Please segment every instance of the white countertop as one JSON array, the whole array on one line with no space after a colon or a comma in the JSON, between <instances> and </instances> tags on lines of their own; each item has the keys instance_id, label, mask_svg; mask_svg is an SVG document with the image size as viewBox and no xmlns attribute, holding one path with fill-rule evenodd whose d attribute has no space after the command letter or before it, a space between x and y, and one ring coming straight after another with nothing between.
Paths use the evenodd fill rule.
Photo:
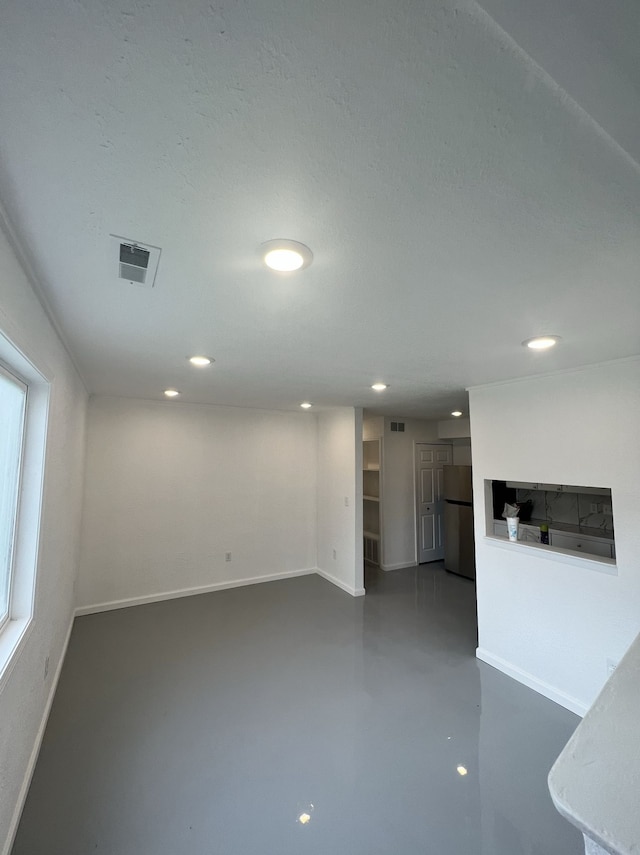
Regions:
<instances>
[{"instance_id":1,"label":"white countertop","mask_svg":"<svg viewBox=\"0 0 640 855\"><path fill-rule=\"evenodd\" d=\"M584 833L613 855L637 855L640 851L640 638L639 634L558 758L549 775L549 790L557 810Z\"/></svg>"},{"instance_id":2,"label":"white countertop","mask_svg":"<svg viewBox=\"0 0 640 855\"><path fill-rule=\"evenodd\" d=\"M531 519L526 521L520 521L520 526L529 526L533 528L538 528L542 524L548 525L549 531L553 531L579 534L583 536L594 537L614 543L614 534L612 530L607 530L598 528L538 519ZM506 523L505 518L495 519L495 522L501 522Z\"/></svg>"}]
</instances>

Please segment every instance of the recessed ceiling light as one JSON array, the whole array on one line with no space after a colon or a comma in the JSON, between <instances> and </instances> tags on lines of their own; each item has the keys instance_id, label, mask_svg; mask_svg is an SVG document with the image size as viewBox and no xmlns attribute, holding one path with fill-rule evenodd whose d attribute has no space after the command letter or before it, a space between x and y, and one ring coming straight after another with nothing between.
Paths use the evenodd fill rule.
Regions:
<instances>
[{"instance_id":1,"label":"recessed ceiling light","mask_svg":"<svg viewBox=\"0 0 640 855\"><path fill-rule=\"evenodd\" d=\"M312 407L312 403L308 402L304 402L300 404L300 406L301 408L308 409Z\"/></svg>"},{"instance_id":2,"label":"recessed ceiling light","mask_svg":"<svg viewBox=\"0 0 640 855\"><path fill-rule=\"evenodd\" d=\"M462 765L458 765L456 769L456 770L460 776L465 776L468 774L468 770Z\"/></svg>"},{"instance_id":3,"label":"recessed ceiling light","mask_svg":"<svg viewBox=\"0 0 640 855\"><path fill-rule=\"evenodd\" d=\"M527 346L529 348L537 350L541 350L550 348L557 344L561 337L554 335L547 335L545 336L533 337L522 342L523 346Z\"/></svg>"},{"instance_id":4,"label":"recessed ceiling light","mask_svg":"<svg viewBox=\"0 0 640 855\"><path fill-rule=\"evenodd\" d=\"M303 244L296 241L285 239L276 239L262 243L261 250L264 262L270 269L279 272L293 272L309 266L314 258L310 249Z\"/></svg>"},{"instance_id":5,"label":"recessed ceiling light","mask_svg":"<svg viewBox=\"0 0 640 855\"><path fill-rule=\"evenodd\" d=\"M188 357L190 363L195 366L202 367L210 365L211 363L215 361L214 359L206 356L198 355Z\"/></svg>"},{"instance_id":6,"label":"recessed ceiling light","mask_svg":"<svg viewBox=\"0 0 640 855\"><path fill-rule=\"evenodd\" d=\"M451 415L454 417L458 417L462 416L462 412L458 410L451 412Z\"/></svg>"},{"instance_id":7,"label":"recessed ceiling light","mask_svg":"<svg viewBox=\"0 0 640 855\"><path fill-rule=\"evenodd\" d=\"M371 386L373 390L378 392L383 391L388 388L388 385L383 383L376 383Z\"/></svg>"},{"instance_id":8,"label":"recessed ceiling light","mask_svg":"<svg viewBox=\"0 0 640 855\"><path fill-rule=\"evenodd\" d=\"M165 396L171 398L177 397L180 393L178 390L174 389L167 389L163 392Z\"/></svg>"}]
</instances>

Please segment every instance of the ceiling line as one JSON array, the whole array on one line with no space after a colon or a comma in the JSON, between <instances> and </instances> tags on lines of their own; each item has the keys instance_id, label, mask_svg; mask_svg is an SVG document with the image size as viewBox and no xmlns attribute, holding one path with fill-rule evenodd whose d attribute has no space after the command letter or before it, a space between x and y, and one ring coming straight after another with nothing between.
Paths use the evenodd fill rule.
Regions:
<instances>
[{"instance_id":1,"label":"ceiling line","mask_svg":"<svg viewBox=\"0 0 640 855\"><path fill-rule=\"evenodd\" d=\"M40 279L36 274L31 257L13 224L1 199L0 200L0 229L6 237L11 248L15 254L17 261L29 283L47 319L52 326L75 370L86 392L90 395L90 389L85 377L82 372L72 349L41 284Z\"/></svg>"},{"instance_id":2,"label":"ceiling line","mask_svg":"<svg viewBox=\"0 0 640 855\"><path fill-rule=\"evenodd\" d=\"M562 375L579 373L605 368L614 364L620 364L640 362L640 353L609 360L602 360L592 363L588 363L576 366L552 370L533 374L476 384L466 387L465 391L469 392L475 390L500 386L516 384L531 380L543 380Z\"/></svg>"},{"instance_id":3,"label":"ceiling line","mask_svg":"<svg viewBox=\"0 0 640 855\"><path fill-rule=\"evenodd\" d=\"M475 15L479 22L489 30L493 30L497 36L537 77L568 111L587 124L592 126L598 136L602 138L604 142L616 150L632 168L640 179L640 165L630 153L618 143L616 139L555 80L539 63L535 61L513 37L497 22L477 0L471 0L468 8L471 15Z\"/></svg>"}]
</instances>

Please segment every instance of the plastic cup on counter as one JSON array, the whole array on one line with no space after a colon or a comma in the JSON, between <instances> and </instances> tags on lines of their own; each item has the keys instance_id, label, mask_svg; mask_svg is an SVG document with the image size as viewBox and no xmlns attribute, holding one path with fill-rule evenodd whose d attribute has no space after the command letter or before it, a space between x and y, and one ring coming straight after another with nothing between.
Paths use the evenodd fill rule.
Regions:
<instances>
[{"instance_id":1,"label":"plastic cup on counter","mask_svg":"<svg viewBox=\"0 0 640 855\"><path fill-rule=\"evenodd\" d=\"M519 519L518 517L506 517L507 526L507 530L508 536L509 541L514 542L518 541Z\"/></svg>"}]
</instances>

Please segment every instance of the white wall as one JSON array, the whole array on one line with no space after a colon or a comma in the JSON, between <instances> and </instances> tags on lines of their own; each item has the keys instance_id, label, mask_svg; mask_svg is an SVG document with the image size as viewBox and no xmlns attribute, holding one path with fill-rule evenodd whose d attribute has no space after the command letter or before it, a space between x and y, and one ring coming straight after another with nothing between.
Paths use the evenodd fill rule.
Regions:
<instances>
[{"instance_id":1,"label":"white wall","mask_svg":"<svg viewBox=\"0 0 640 855\"><path fill-rule=\"evenodd\" d=\"M391 419L385 419L385 428L383 444L382 501L383 525L382 548L382 565L384 570L416 565L416 547L414 467L414 442L441 442L438 438L437 422L414 419L399 419L405 423L405 432L391 432L389 426Z\"/></svg>"},{"instance_id":2,"label":"white wall","mask_svg":"<svg viewBox=\"0 0 640 855\"><path fill-rule=\"evenodd\" d=\"M618 661L640 629L640 427L640 359L635 358L553 375L469 390L473 445L476 555L479 629L479 656L577 712L582 712L591 704L607 677L607 658ZM493 479L603 486L612 488L618 575L607 575L582 566L542 557L522 546L512 550L498 547L485 537L484 479Z\"/></svg>"},{"instance_id":3,"label":"white wall","mask_svg":"<svg viewBox=\"0 0 640 855\"><path fill-rule=\"evenodd\" d=\"M470 422L469 418L459 418L443 420L438 422L438 435L440 439L446 440L455 438L470 437Z\"/></svg>"},{"instance_id":4,"label":"white wall","mask_svg":"<svg viewBox=\"0 0 640 855\"><path fill-rule=\"evenodd\" d=\"M454 465L472 465L472 458L471 441L459 440L455 439L451 441L453 446L452 461Z\"/></svg>"},{"instance_id":5,"label":"white wall","mask_svg":"<svg viewBox=\"0 0 640 855\"><path fill-rule=\"evenodd\" d=\"M312 414L98 397L89 401L87 460L78 603L87 608L130 600L142 600L195 589L207 589L313 570L316 565L316 419ZM232 552L232 562L225 562L225 552Z\"/></svg>"},{"instance_id":6,"label":"white wall","mask_svg":"<svg viewBox=\"0 0 640 855\"><path fill-rule=\"evenodd\" d=\"M363 595L362 489L362 411L349 408L342 408L318 414L317 466L318 470L318 572L353 595Z\"/></svg>"},{"instance_id":7,"label":"white wall","mask_svg":"<svg viewBox=\"0 0 640 855\"><path fill-rule=\"evenodd\" d=\"M67 354L36 297L4 234L0 230L0 329L51 383L45 466L45 474L35 599L35 616L29 633L0 689L0 852L8 852L23 802L71 625L74 606L74 585L77 573L85 436L86 392ZM44 665L47 655L50 659L48 675L44 678Z\"/></svg>"}]
</instances>

